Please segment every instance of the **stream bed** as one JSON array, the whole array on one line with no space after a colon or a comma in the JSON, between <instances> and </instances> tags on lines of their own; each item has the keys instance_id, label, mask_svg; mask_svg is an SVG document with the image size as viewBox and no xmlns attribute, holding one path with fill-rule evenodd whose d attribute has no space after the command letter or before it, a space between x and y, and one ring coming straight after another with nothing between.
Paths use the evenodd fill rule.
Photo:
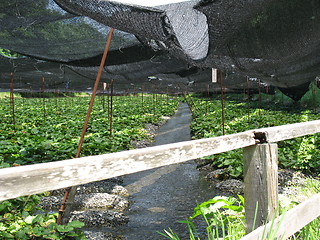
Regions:
<instances>
[{"instance_id":1,"label":"stream bed","mask_svg":"<svg viewBox=\"0 0 320 240\"><path fill-rule=\"evenodd\" d=\"M129 217L129 223L119 228L120 234L129 240L165 239L164 237L158 234L157 231L163 232L163 229L171 229L179 235L182 239L186 239L187 230L186 225L176 222L183 220L192 215L194 207L198 204L215 196L215 189L211 188L208 182L204 180L196 168L197 166L194 161L189 161L184 163L172 165L124 176L124 186L128 191L130 195L129 199L132 203L125 214ZM177 111L173 117L169 119L167 123L160 128L156 136L154 145L158 145L191 140L190 132L191 114L187 104L181 103Z\"/></svg>"}]
</instances>

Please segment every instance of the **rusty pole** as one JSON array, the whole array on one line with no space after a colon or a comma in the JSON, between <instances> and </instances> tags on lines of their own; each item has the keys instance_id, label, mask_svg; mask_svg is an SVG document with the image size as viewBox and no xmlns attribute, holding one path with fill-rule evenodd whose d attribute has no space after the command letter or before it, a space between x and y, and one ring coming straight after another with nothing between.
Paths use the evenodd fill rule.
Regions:
<instances>
[{"instance_id":1,"label":"rusty pole","mask_svg":"<svg viewBox=\"0 0 320 240\"><path fill-rule=\"evenodd\" d=\"M142 100L141 98L142 103L142 107L144 107L144 86L142 86L142 91L141 95L142 94L141 96Z\"/></svg>"},{"instance_id":2,"label":"rusty pole","mask_svg":"<svg viewBox=\"0 0 320 240\"><path fill-rule=\"evenodd\" d=\"M56 82L53 84L55 84L54 95L55 107L57 111L58 108L58 99L57 101L58 96L56 84Z\"/></svg>"},{"instance_id":3,"label":"rusty pole","mask_svg":"<svg viewBox=\"0 0 320 240\"><path fill-rule=\"evenodd\" d=\"M261 86L261 82L259 78L258 80L258 87L259 101L259 112L258 113L260 117L261 114L261 88L260 90Z\"/></svg>"},{"instance_id":4,"label":"rusty pole","mask_svg":"<svg viewBox=\"0 0 320 240\"><path fill-rule=\"evenodd\" d=\"M210 87L208 83L207 86L207 92L206 107L206 116L208 113L208 103L210 95L210 88L209 90Z\"/></svg>"},{"instance_id":5,"label":"rusty pole","mask_svg":"<svg viewBox=\"0 0 320 240\"><path fill-rule=\"evenodd\" d=\"M105 111L105 92L107 85L107 83L103 82L102 91L103 89L102 94L102 103L103 111Z\"/></svg>"},{"instance_id":6,"label":"rusty pole","mask_svg":"<svg viewBox=\"0 0 320 240\"><path fill-rule=\"evenodd\" d=\"M225 112L224 114L225 102L224 95L223 82L222 71L220 71L220 82L221 98L221 102L222 118L222 134L225 135Z\"/></svg>"},{"instance_id":7,"label":"rusty pole","mask_svg":"<svg viewBox=\"0 0 320 240\"><path fill-rule=\"evenodd\" d=\"M16 122L15 117L15 113L14 98L14 83L13 85L14 81L13 74L11 71L10 76L10 101L12 116L12 123L15 127Z\"/></svg>"},{"instance_id":8,"label":"rusty pole","mask_svg":"<svg viewBox=\"0 0 320 240\"><path fill-rule=\"evenodd\" d=\"M315 113L316 111L316 85L312 85L312 89L313 101L313 109Z\"/></svg>"},{"instance_id":9,"label":"rusty pole","mask_svg":"<svg viewBox=\"0 0 320 240\"><path fill-rule=\"evenodd\" d=\"M45 83L44 85L45 81L43 76L42 78L42 86L41 90L43 102L43 111L44 121L46 121L46 109L45 102L44 89Z\"/></svg>"},{"instance_id":10,"label":"rusty pole","mask_svg":"<svg viewBox=\"0 0 320 240\"><path fill-rule=\"evenodd\" d=\"M111 80L110 85L110 101L109 118L110 134L110 138L112 138L113 134L113 130L112 126L113 122L113 103L114 87L114 80Z\"/></svg>"},{"instance_id":11,"label":"rusty pole","mask_svg":"<svg viewBox=\"0 0 320 240\"><path fill-rule=\"evenodd\" d=\"M248 126L250 123L250 90L249 79L247 75L246 79L247 85L247 100L248 116Z\"/></svg>"},{"instance_id":12,"label":"rusty pole","mask_svg":"<svg viewBox=\"0 0 320 240\"><path fill-rule=\"evenodd\" d=\"M84 138L92 111L94 101L99 84L104 66L111 41L114 30L115 29L111 28L109 34L104 51L96 79L90 101L86 117L82 131L82 132L78 146L77 152L75 158L79 158L84 139ZM66 220L69 216L72 209L71 203L67 205L67 201L72 202L74 199L76 192L76 186L72 186L74 187L70 187L66 188L65 194L60 208L59 213L57 220L57 224L61 224L63 216Z\"/></svg>"},{"instance_id":13,"label":"rusty pole","mask_svg":"<svg viewBox=\"0 0 320 240\"><path fill-rule=\"evenodd\" d=\"M168 105L169 102L169 88L167 85L166 94L166 101Z\"/></svg>"}]
</instances>

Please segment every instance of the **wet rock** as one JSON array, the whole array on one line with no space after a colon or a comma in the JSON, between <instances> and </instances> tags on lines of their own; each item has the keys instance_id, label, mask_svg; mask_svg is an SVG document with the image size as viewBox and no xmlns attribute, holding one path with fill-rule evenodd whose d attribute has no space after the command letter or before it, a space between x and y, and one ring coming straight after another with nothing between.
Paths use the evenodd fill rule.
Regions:
<instances>
[{"instance_id":1,"label":"wet rock","mask_svg":"<svg viewBox=\"0 0 320 240\"><path fill-rule=\"evenodd\" d=\"M124 197L128 197L129 195L128 190L122 186L118 185L117 185L112 189L111 193L116 195Z\"/></svg>"},{"instance_id":2,"label":"wet rock","mask_svg":"<svg viewBox=\"0 0 320 240\"><path fill-rule=\"evenodd\" d=\"M143 148L151 146L154 142L154 138L156 135L159 128L167 122L170 118L171 117L168 117L164 116L162 121L156 125L154 124L147 123L144 130L147 132L148 138L137 141L131 141L130 144L135 148Z\"/></svg>"},{"instance_id":3,"label":"wet rock","mask_svg":"<svg viewBox=\"0 0 320 240\"><path fill-rule=\"evenodd\" d=\"M282 169L278 171L278 181L279 185L283 187L288 186L294 185L296 186L303 185L305 180L305 175L302 173L297 171L284 169Z\"/></svg>"},{"instance_id":4,"label":"wet rock","mask_svg":"<svg viewBox=\"0 0 320 240\"><path fill-rule=\"evenodd\" d=\"M116 212L109 210L102 211L96 210L89 210L85 211L73 211L71 214L70 220L68 221L80 220L78 221L84 222L86 227L93 227L102 226L113 227L122 225L127 224L129 220L128 216L127 216L122 213Z\"/></svg>"},{"instance_id":5,"label":"wet rock","mask_svg":"<svg viewBox=\"0 0 320 240\"><path fill-rule=\"evenodd\" d=\"M74 200L73 209L77 210L84 209L112 209L116 210L121 211L125 210L129 204L128 200L117 195L105 193L92 193L90 194L84 194L76 195ZM40 207L47 210L52 209L59 209L62 201L62 196L49 196L41 199Z\"/></svg>"},{"instance_id":6,"label":"wet rock","mask_svg":"<svg viewBox=\"0 0 320 240\"><path fill-rule=\"evenodd\" d=\"M216 188L221 190L230 192L234 194L243 194L243 191L244 185L242 181L234 179L227 179L229 180L222 181L216 184Z\"/></svg>"},{"instance_id":7,"label":"wet rock","mask_svg":"<svg viewBox=\"0 0 320 240\"><path fill-rule=\"evenodd\" d=\"M299 197L300 199L299 195L301 195L299 192L299 187L303 186L305 183L306 176L302 173L297 171L284 169L280 169L278 173L278 188L279 194L281 194L288 197L291 196L296 196L298 200Z\"/></svg>"},{"instance_id":8,"label":"wet rock","mask_svg":"<svg viewBox=\"0 0 320 240\"><path fill-rule=\"evenodd\" d=\"M212 171L207 174L206 173L205 179L210 181L211 180L226 180L229 176L226 171L227 170L222 169L219 169Z\"/></svg>"},{"instance_id":9,"label":"wet rock","mask_svg":"<svg viewBox=\"0 0 320 240\"><path fill-rule=\"evenodd\" d=\"M116 186L124 182L122 177L117 177L115 178L109 179L101 181L95 182L90 183L77 186L77 194L81 194L98 193L110 193L113 189ZM50 195L64 195L65 191L65 189L59 189L51 192Z\"/></svg>"},{"instance_id":10,"label":"wet rock","mask_svg":"<svg viewBox=\"0 0 320 240\"><path fill-rule=\"evenodd\" d=\"M117 195L110 194L106 193L95 193L91 194L85 194L79 195L75 197L74 208L75 209L113 209L121 211L122 211L129 206L128 200L127 200Z\"/></svg>"},{"instance_id":11,"label":"wet rock","mask_svg":"<svg viewBox=\"0 0 320 240\"><path fill-rule=\"evenodd\" d=\"M205 171L205 172L209 171L213 171L217 168L212 164L212 159L196 159L195 162L197 165L197 169L199 169L201 171Z\"/></svg>"},{"instance_id":12,"label":"wet rock","mask_svg":"<svg viewBox=\"0 0 320 240\"><path fill-rule=\"evenodd\" d=\"M126 238L122 236L117 235L112 233L106 232L87 231L86 231L84 231L84 233L87 239L90 240L125 240Z\"/></svg>"},{"instance_id":13,"label":"wet rock","mask_svg":"<svg viewBox=\"0 0 320 240\"><path fill-rule=\"evenodd\" d=\"M42 209L48 210L52 210L57 211L59 210L62 202L62 196L47 196L49 197L45 197L41 198L39 205Z\"/></svg>"}]
</instances>

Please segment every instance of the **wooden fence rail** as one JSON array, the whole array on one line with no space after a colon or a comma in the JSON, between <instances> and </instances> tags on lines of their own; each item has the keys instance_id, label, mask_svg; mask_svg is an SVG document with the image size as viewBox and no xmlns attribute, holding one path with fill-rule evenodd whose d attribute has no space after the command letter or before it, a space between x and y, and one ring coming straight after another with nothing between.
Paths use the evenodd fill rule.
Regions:
<instances>
[{"instance_id":1,"label":"wooden fence rail","mask_svg":"<svg viewBox=\"0 0 320 240\"><path fill-rule=\"evenodd\" d=\"M270 221L268 224L261 226L254 231L246 235L239 240L262 240L267 239L267 237L273 234L273 239L285 239L291 236L308 224L315 219L320 216L320 210L319 206L320 202L320 193L319 193L295 207L290 210L283 215L278 217L274 220Z\"/></svg>"},{"instance_id":2,"label":"wooden fence rail","mask_svg":"<svg viewBox=\"0 0 320 240\"><path fill-rule=\"evenodd\" d=\"M21 196L35 194L106 179L159 167L195 159L202 157L242 148L248 151L248 147L263 143L272 143L284 140L320 132L320 120L308 122L251 130L240 133L211 138L176 143L146 148L94 156L85 157L55 162L38 164L0 169L0 201L15 198ZM271 176L275 174L276 169L258 172L262 178L266 174ZM271 185L265 189L266 195L271 188L277 188L276 182L272 181ZM246 182L253 183L257 174L252 174L252 177ZM262 159L269 154L262 154ZM269 212L270 205L265 207ZM265 163L260 167L267 167ZM251 159L247 160L244 161L257 161ZM261 200L252 199L253 202ZM246 185L250 187L251 183Z\"/></svg>"}]
</instances>

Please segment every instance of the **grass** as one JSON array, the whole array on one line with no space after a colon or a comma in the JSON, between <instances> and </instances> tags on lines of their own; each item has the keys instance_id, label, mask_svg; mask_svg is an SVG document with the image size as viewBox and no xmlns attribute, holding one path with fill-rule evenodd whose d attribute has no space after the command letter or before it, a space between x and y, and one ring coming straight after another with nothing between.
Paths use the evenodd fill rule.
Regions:
<instances>
[{"instance_id":1,"label":"grass","mask_svg":"<svg viewBox=\"0 0 320 240\"><path fill-rule=\"evenodd\" d=\"M319 217L313 221L306 226L300 231L290 238L288 239L293 240L295 239L300 240L316 240L320 239L320 219ZM305 199L300 199L302 200L307 199L316 194L320 193L320 180L315 178L306 178L305 181L303 185L296 187L297 192L301 194L299 195ZM291 202L295 202L297 198L296 194L291 196Z\"/></svg>"},{"instance_id":2,"label":"grass","mask_svg":"<svg viewBox=\"0 0 320 240\"><path fill-rule=\"evenodd\" d=\"M243 208L244 203L240 196L240 201L232 197L227 197L219 196L199 205L195 209L195 214L185 221L180 221L180 223L186 223L189 233L189 240L199 240L203 239L212 240L237 240L244 236L245 236L244 207ZM303 185L295 186L290 187L297 191L293 194L285 201L280 201L282 218L287 211L301 202L297 202L297 192L299 193L300 199L308 198L320 192L320 180L313 178L306 178ZM288 239L291 240L316 240L320 239L320 217L307 225L301 230ZM197 216L202 216L207 225L206 230L207 237L200 236L196 227L192 221ZM274 227L271 227L272 231L266 237L264 232L264 234L261 240L272 240L276 239L276 235L278 230L281 225L281 217L279 225L274 225L274 218L271 222ZM169 230L164 230L164 232L158 232L159 234L168 239L175 240L180 240L179 236L169 228Z\"/></svg>"}]
</instances>

